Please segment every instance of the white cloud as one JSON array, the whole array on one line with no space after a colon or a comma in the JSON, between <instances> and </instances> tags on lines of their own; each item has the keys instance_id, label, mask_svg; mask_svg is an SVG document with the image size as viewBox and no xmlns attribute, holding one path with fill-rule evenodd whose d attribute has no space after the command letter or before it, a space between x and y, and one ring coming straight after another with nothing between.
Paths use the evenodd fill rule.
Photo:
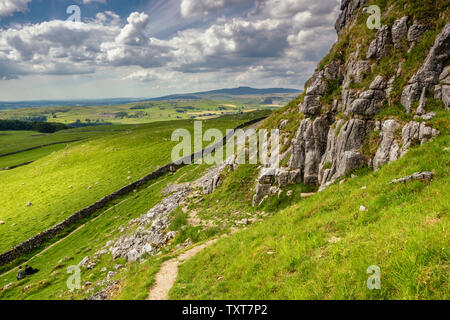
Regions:
<instances>
[{"instance_id":1,"label":"white cloud","mask_svg":"<svg viewBox=\"0 0 450 320\"><path fill-rule=\"evenodd\" d=\"M83 4L88 4L97 2L98 3L106 4L107 2L107 0L83 0L83 2L82 0Z\"/></svg>"},{"instance_id":2,"label":"white cloud","mask_svg":"<svg viewBox=\"0 0 450 320\"><path fill-rule=\"evenodd\" d=\"M5 16L10 16L16 12L24 12L28 10L28 3L32 1L30 0L0 0L0 17Z\"/></svg>"},{"instance_id":3,"label":"white cloud","mask_svg":"<svg viewBox=\"0 0 450 320\"><path fill-rule=\"evenodd\" d=\"M134 83L138 87L139 82L145 83L152 82L152 89L156 88L192 91L193 84L199 89L236 85L269 86L274 85L300 87L310 76L321 57L326 54L336 37L333 26L339 9L338 0L327 0L311 2L303 0L256 0L255 5L247 11L229 18L205 19L206 23L195 23L188 29L181 30L163 39L150 37L148 27L159 21L151 21L148 13L136 12L129 15L125 23L115 12L107 11L98 13L94 19L79 23L75 23L55 20L36 24L16 25L0 32L0 79L13 79L31 74L82 74L93 73L105 75L109 72L117 81ZM215 12L240 5L244 1L224 0L213 1L205 0L187 1L172 0L178 4L179 13L191 15Z\"/></svg>"},{"instance_id":4,"label":"white cloud","mask_svg":"<svg viewBox=\"0 0 450 320\"><path fill-rule=\"evenodd\" d=\"M182 0L181 5L181 15L186 18L194 17L201 15L205 15L218 12L223 9L231 7L237 5L241 5L246 2L252 2L249 0Z\"/></svg>"}]
</instances>

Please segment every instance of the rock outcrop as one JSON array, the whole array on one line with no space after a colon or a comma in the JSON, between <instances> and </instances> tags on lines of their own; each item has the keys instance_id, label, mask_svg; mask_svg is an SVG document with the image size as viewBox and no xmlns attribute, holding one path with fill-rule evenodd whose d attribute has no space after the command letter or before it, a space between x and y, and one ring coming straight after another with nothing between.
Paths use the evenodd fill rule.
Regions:
<instances>
[{"instance_id":1,"label":"rock outcrop","mask_svg":"<svg viewBox=\"0 0 450 320\"><path fill-rule=\"evenodd\" d=\"M335 28L338 33L339 34L348 24L354 15L354 12L362 7L366 2L366 0L345 0L341 1L341 6L340 8L341 12L339 16L335 25Z\"/></svg>"},{"instance_id":2,"label":"rock outcrop","mask_svg":"<svg viewBox=\"0 0 450 320\"><path fill-rule=\"evenodd\" d=\"M408 23L407 25L408 20L408 16L405 16L395 21L392 27L392 38L394 45L395 48L399 48L401 45L402 41L406 39L408 32Z\"/></svg>"},{"instance_id":3,"label":"rock outcrop","mask_svg":"<svg viewBox=\"0 0 450 320\"><path fill-rule=\"evenodd\" d=\"M383 25L377 32L375 38L371 43L367 51L366 57L369 59L374 58L380 59L381 58L386 54L387 50L387 45L392 42L391 36L390 29L387 25Z\"/></svg>"},{"instance_id":4,"label":"rock outcrop","mask_svg":"<svg viewBox=\"0 0 450 320\"><path fill-rule=\"evenodd\" d=\"M399 123L394 120L385 120L382 125L380 137L380 144L375 156L373 160L373 166L374 170L378 170L382 166L393 161L397 160L399 156L399 145L395 138L395 134L397 130L401 127Z\"/></svg>"},{"instance_id":5,"label":"rock outcrop","mask_svg":"<svg viewBox=\"0 0 450 320\"><path fill-rule=\"evenodd\" d=\"M402 147L400 151L400 156L404 156L411 146L417 144L423 144L430 141L430 140L438 135L439 131L429 126L422 122L422 123L411 121L403 127L402 132Z\"/></svg>"},{"instance_id":6,"label":"rock outcrop","mask_svg":"<svg viewBox=\"0 0 450 320\"><path fill-rule=\"evenodd\" d=\"M403 68L405 61L403 56L398 59L396 72L387 76L375 75L372 82L366 87L362 86L382 59L390 58L389 54L397 54L399 50L411 50L421 39L428 27L409 16L398 16L391 25L384 25L376 31L374 39L369 43L366 55L360 53L364 45L359 43L353 44L356 50L352 52L345 52L345 61L340 52L335 52L335 58L321 69L316 70L306 85L304 96L298 106L298 112L302 114L297 130L290 146L290 159L286 168L279 170L277 164L272 163L264 168L257 180L253 205L259 205L269 196L279 194L284 186L301 181L306 184L319 186L319 191L323 189L357 169L367 167L377 170L383 166L402 157L413 145L426 143L438 135L438 131L425 122L434 118L438 113L427 111L430 92L448 108L450 103L450 66L444 66L448 61L450 53L450 22L443 28L430 49L426 59L405 87L400 102L398 96L391 95L398 79L402 80ZM352 32L351 24L357 23L358 15L365 14L364 5L367 1L349 0L341 0L341 13L336 23L336 29L339 35L345 32ZM418 103L415 117L418 121L403 122L397 117L384 117L380 122L377 118L383 106L393 106L394 98L396 103L401 102L407 112L411 113L413 101ZM278 128L286 128L286 121L281 121ZM341 96L337 98L336 86L340 86Z\"/></svg>"},{"instance_id":7,"label":"rock outcrop","mask_svg":"<svg viewBox=\"0 0 450 320\"><path fill-rule=\"evenodd\" d=\"M422 66L418 71L409 81L408 85L403 90L401 101L402 104L409 114L412 110L412 105L414 101L418 101L422 95L423 91L431 91L438 84L440 76L444 68L444 64L448 59L450 55L450 22L443 29L441 33L437 36L435 42Z\"/></svg>"},{"instance_id":8,"label":"rock outcrop","mask_svg":"<svg viewBox=\"0 0 450 320\"><path fill-rule=\"evenodd\" d=\"M427 180L431 180L434 176L434 172L419 172L402 178L396 179L391 181L390 184L407 183L407 182L415 180L422 180L426 181Z\"/></svg>"}]
</instances>

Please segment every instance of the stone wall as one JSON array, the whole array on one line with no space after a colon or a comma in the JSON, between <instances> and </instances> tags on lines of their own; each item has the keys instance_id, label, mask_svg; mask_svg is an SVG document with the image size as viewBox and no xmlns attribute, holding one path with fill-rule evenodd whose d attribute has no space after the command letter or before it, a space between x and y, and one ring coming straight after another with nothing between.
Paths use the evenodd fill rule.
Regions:
<instances>
[{"instance_id":1,"label":"stone wall","mask_svg":"<svg viewBox=\"0 0 450 320\"><path fill-rule=\"evenodd\" d=\"M0 157L3 157L20 153L37 149L49 146L67 143L71 143L80 141L83 139L74 139L76 140L72 140L56 142L38 146L20 150L4 154L1 154Z\"/></svg>"},{"instance_id":2,"label":"stone wall","mask_svg":"<svg viewBox=\"0 0 450 320\"><path fill-rule=\"evenodd\" d=\"M4 265L30 252L40 246L46 241L50 240L69 227L83 219L87 218L99 210L103 208L109 203L114 200L131 192L135 189L147 183L148 181L156 179L169 172L174 171L184 166L184 161L178 161L175 163L171 163L159 168L155 171L113 193L106 196L95 203L75 213L57 225L45 231L40 233L16 246L11 250L0 255L0 266ZM226 143L229 138L235 133L231 132L224 137L222 141L215 144L201 151L204 154L208 154L216 148ZM261 121L267 117L263 117L249 121L233 129L237 130ZM186 158L193 160L196 154L192 154Z\"/></svg>"}]
</instances>

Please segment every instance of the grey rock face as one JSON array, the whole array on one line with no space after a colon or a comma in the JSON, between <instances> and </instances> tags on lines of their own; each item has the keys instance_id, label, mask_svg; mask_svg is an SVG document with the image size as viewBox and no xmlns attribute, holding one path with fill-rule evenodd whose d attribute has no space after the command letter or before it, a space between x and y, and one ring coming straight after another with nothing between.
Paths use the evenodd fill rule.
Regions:
<instances>
[{"instance_id":1,"label":"grey rock face","mask_svg":"<svg viewBox=\"0 0 450 320\"><path fill-rule=\"evenodd\" d=\"M256 186L256 192L253 198L253 202L252 203L254 207L257 206L259 206L265 198L266 196L270 194L270 190L272 186L271 184L262 184L258 182Z\"/></svg>"},{"instance_id":2,"label":"grey rock face","mask_svg":"<svg viewBox=\"0 0 450 320\"><path fill-rule=\"evenodd\" d=\"M381 58L386 54L387 46L391 41L391 36L389 28L386 24L385 26L381 27L377 32L375 38L371 43L369 47L366 55L368 59L375 58Z\"/></svg>"},{"instance_id":3,"label":"grey rock face","mask_svg":"<svg viewBox=\"0 0 450 320\"><path fill-rule=\"evenodd\" d=\"M362 147L368 134L374 126L373 121L367 121L359 119L352 119L346 122L341 120L336 123L336 128L329 131L327 139L327 148L320 164L320 179L322 186L338 179L350 172L361 167L365 166L367 162L365 158L359 151Z\"/></svg>"},{"instance_id":4,"label":"grey rock face","mask_svg":"<svg viewBox=\"0 0 450 320\"><path fill-rule=\"evenodd\" d=\"M276 170L275 179L276 182L280 188L286 187L286 186L295 184L301 181L301 174L300 170L292 170L284 168L281 168Z\"/></svg>"},{"instance_id":5,"label":"grey rock face","mask_svg":"<svg viewBox=\"0 0 450 320\"><path fill-rule=\"evenodd\" d=\"M413 25L409 28L407 38L409 42L414 42L418 41L423 34L426 30L426 26L425 26L421 24L416 21L414 21Z\"/></svg>"},{"instance_id":6,"label":"grey rock face","mask_svg":"<svg viewBox=\"0 0 450 320\"><path fill-rule=\"evenodd\" d=\"M382 166L398 159L399 151L399 146L395 139L395 131L400 128L400 124L399 124L394 120L388 120L383 123L380 138L380 144L376 154L373 160L373 164L374 170L378 170Z\"/></svg>"},{"instance_id":7,"label":"grey rock face","mask_svg":"<svg viewBox=\"0 0 450 320\"><path fill-rule=\"evenodd\" d=\"M308 184L318 184L318 166L323 155L326 149L327 137L330 123L328 117L321 117L314 120L308 119L303 120L300 125L292 144L292 156L289 165L290 168L300 170L303 174L303 181Z\"/></svg>"},{"instance_id":8,"label":"grey rock face","mask_svg":"<svg viewBox=\"0 0 450 320\"><path fill-rule=\"evenodd\" d=\"M348 115L352 113L363 116L372 116L376 114L380 109L382 105L386 100L386 96L385 89L387 87L387 83L382 76L377 76L370 86L370 90L366 90L359 94L359 97L352 102L351 106L344 112Z\"/></svg>"},{"instance_id":9,"label":"grey rock face","mask_svg":"<svg viewBox=\"0 0 450 320\"><path fill-rule=\"evenodd\" d=\"M450 54L450 22L443 29L441 33L437 36L435 42L428 55L424 63L417 73L411 78L408 84L404 89L402 94L401 101L407 112L410 113L413 102L419 100L424 88L427 90L431 90L438 83L440 74L442 73L444 67L443 63L447 60Z\"/></svg>"},{"instance_id":10,"label":"grey rock face","mask_svg":"<svg viewBox=\"0 0 450 320\"><path fill-rule=\"evenodd\" d=\"M320 101L321 96L317 95L307 95L304 100L304 102L302 106L301 112L308 116L313 116L319 113L322 107Z\"/></svg>"},{"instance_id":11,"label":"grey rock face","mask_svg":"<svg viewBox=\"0 0 450 320\"><path fill-rule=\"evenodd\" d=\"M443 86L442 87L442 99L446 108L449 108L450 106L450 85L445 85Z\"/></svg>"},{"instance_id":12,"label":"grey rock face","mask_svg":"<svg viewBox=\"0 0 450 320\"><path fill-rule=\"evenodd\" d=\"M446 66L448 67L445 67L439 78L440 88L440 98L444 103L445 107L448 108L450 107L450 66Z\"/></svg>"},{"instance_id":13,"label":"grey rock face","mask_svg":"<svg viewBox=\"0 0 450 320\"><path fill-rule=\"evenodd\" d=\"M357 51L350 54L347 62L346 71L344 75L343 86L344 89L348 89L351 83L361 83L363 79L365 74L370 70L371 64L369 60L361 60L359 56L360 56L360 48L358 47Z\"/></svg>"},{"instance_id":14,"label":"grey rock face","mask_svg":"<svg viewBox=\"0 0 450 320\"><path fill-rule=\"evenodd\" d=\"M401 157L405 155L408 151L411 146L418 143L423 144L429 141L438 135L439 131L428 126L424 123L414 122L416 121L411 121L403 127L402 132L402 148L400 151Z\"/></svg>"},{"instance_id":15,"label":"grey rock face","mask_svg":"<svg viewBox=\"0 0 450 320\"><path fill-rule=\"evenodd\" d=\"M394 45L394 47L399 48L403 39L405 39L408 32L408 26L407 24L408 20L408 16L405 16L395 21L392 27L392 38Z\"/></svg>"},{"instance_id":16,"label":"grey rock face","mask_svg":"<svg viewBox=\"0 0 450 320\"><path fill-rule=\"evenodd\" d=\"M339 33L347 26L351 19L355 11L362 7L365 4L366 0L342 0L340 10L341 8L341 12L339 16L335 25L335 30Z\"/></svg>"}]
</instances>

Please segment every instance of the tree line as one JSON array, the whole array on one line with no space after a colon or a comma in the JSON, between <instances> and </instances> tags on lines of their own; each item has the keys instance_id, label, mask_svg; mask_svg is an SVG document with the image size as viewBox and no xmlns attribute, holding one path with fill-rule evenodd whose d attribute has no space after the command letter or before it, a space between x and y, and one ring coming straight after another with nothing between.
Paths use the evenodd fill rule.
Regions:
<instances>
[{"instance_id":1,"label":"tree line","mask_svg":"<svg viewBox=\"0 0 450 320\"><path fill-rule=\"evenodd\" d=\"M60 123L43 122L33 121L9 120L0 120L0 131L6 131L10 130L15 131L36 131L42 133L53 133L61 130L70 129L67 125Z\"/></svg>"}]
</instances>

